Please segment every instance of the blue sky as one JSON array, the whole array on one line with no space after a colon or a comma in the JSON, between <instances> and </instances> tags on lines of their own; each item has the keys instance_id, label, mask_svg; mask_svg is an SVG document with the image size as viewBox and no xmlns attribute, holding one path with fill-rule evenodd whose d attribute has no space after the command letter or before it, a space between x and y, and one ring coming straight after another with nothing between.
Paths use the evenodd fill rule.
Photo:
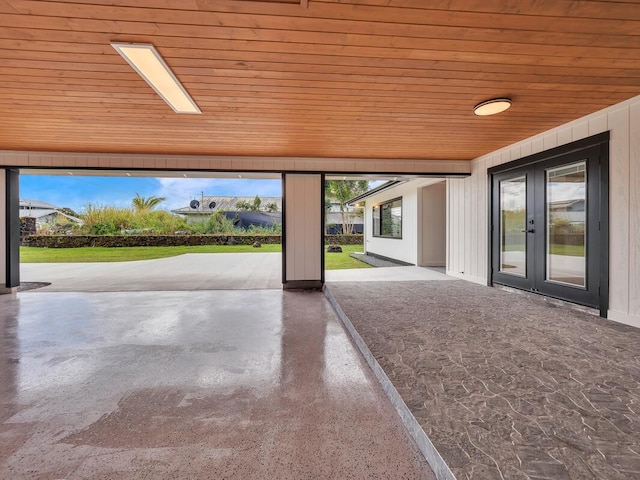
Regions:
<instances>
[{"instance_id":1,"label":"blue sky","mask_svg":"<svg viewBox=\"0 0 640 480\"><path fill-rule=\"evenodd\" d=\"M158 208L167 210L188 206L190 199L199 198L203 191L205 195L224 196L281 196L281 181L268 179L222 179L200 178L157 178L123 177L70 176L20 175L20 198L45 201L60 207L68 207L78 212L84 211L87 204L126 207L130 206L131 200L137 193L144 197L154 195L168 198Z\"/></svg>"}]
</instances>

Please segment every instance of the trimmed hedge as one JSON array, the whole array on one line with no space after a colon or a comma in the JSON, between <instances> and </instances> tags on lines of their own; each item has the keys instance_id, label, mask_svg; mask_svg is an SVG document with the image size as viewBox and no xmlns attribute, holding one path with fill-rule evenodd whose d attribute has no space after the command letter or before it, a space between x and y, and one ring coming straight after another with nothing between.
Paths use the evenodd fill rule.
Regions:
<instances>
[{"instance_id":1,"label":"trimmed hedge","mask_svg":"<svg viewBox=\"0 0 640 480\"><path fill-rule=\"evenodd\" d=\"M120 235L108 236L86 235L29 235L22 238L22 246L45 248L108 247L168 246L224 245L251 245L257 241L263 244L281 244L281 235L150 235ZM363 235L326 235L324 244L355 245L363 243Z\"/></svg>"},{"instance_id":2,"label":"trimmed hedge","mask_svg":"<svg viewBox=\"0 0 640 480\"><path fill-rule=\"evenodd\" d=\"M20 223L20 229L21 237L24 237L26 235L32 235L36 233L36 219L33 217L22 217L19 219Z\"/></svg>"},{"instance_id":3,"label":"trimmed hedge","mask_svg":"<svg viewBox=\"0 0 640 480\"><path fill-rule=\"evenodd\" d=\"M353 234L349 235L325 235L325 244L327 245L331 244L342 245L362 245L364 242L364 236L361 234Z\"/></svg>"}]
</instances>

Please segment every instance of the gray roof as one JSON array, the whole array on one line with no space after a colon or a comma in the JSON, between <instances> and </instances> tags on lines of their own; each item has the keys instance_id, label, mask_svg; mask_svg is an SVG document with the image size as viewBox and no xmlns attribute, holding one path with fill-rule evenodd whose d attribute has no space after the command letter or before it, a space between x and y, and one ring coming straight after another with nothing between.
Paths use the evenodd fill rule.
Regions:
<instances>
[{"instance_id":1,"label":"gray roof","mask_svg":"<svg viewBox=\"0 0 640 480\"><path fill-rule=\"evenodd\" d=\"M31 208L27 209L21 209L19 212L19 218L27 217L31 217L36 218L37 221L42 221L43 217L61 215L76 223L82 224L83 222L81 219L64 213L58 210L50 208L36 208L32 209Z\"/></svg>"},{"instance_id":2,"label":"gray roof","mask_svg":"<svg viewBox=\"0 0 640 480\"><path fill-rule=\"evenodd\" d=\"M28 209L21 209L19 213L19 218L26 217L33 217L39 219L46 216L53 215L57 215L58 211L54 209L32 208Z\"/></svg>"},{"instance_id":3,"label":"gray roof","mask_svg":"<svg viewBox=\"0 0 640 480\"><path fill-rule=\"evenodd\" d=\"M327 212L326 224L342 224L342 217L341 213L337 212ZM355 225L356 224L363 224L365 219L361 216L350 215L351 220L351 224Z\"/></svg>"},{"instance_id":4,"label":"gray roof","mask_svg":"<svg viewBox=\"0 0 640 480\"><path fill-rule=\"evenodd\" d=\"M188 215L209 214L215 211L240 211L237 207L237 202L244 201L252 205L255 197L256 196L248 197L224 196L203 196L205 197L195 198L200 204L197 210L188 206L172 210L173 213ZM264 210L266 205L273 202L277 205L278 211L282 211L282 197L265 197L259 196L261 200L261 210ZM212 202L215 202L215 208L208 208Z\"/></svg>"},{"instance_id":5,"label":"gray roof","mask_svg":"<svg viewBox=\"0 0 640 480\"><path fill-rule=\"evenodd\" d=\"M350 206L354 205L360 201L383 191L394 187L401 184L405 183L405 181L399 180L395 180L393 181L388 181L366 192L351 199L346 201L345 204Z\"/></svg>"},{"instance_id":6,"label":"gray roof","mask_svg":"<svg viewBox=\"0 0 640 480\"><path fill-rule=\"evenodd\" d=\"M38 209L57 209L60 208L56 206L43 201L30 199L19 199L19 207L26 207Z\"/></svg>"}]
</instances>

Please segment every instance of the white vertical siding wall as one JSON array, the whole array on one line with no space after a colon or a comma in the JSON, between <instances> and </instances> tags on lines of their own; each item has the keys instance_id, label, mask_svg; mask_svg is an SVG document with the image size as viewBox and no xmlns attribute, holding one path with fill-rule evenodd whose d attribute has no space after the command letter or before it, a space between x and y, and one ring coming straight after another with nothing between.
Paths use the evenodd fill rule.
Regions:
<instances>
[{"instance_id":1,"label":"white vertical siding wall","mask_svg":"<svg viewBox=\"0 0 640 480\"><path fill-rule=\"evenodd\" d=\"M418 227L420 235L418 237L418 266L434 266L441 267L446 265L446 243L445 239L446 223L446 185L444 181L440 183L418 189Z\"/></svg>"},{"instance_id":2,"label":"white vertical siding wall","mask_svg":"<svg viewBox=\"0 0 640 480\"><path fill-rule=\"evenodd\" d=\"M320 174L287 174L285 180L285 195L284 199L286 212L285 226L286 230L286 281L320 281L322 273L321 257L322 247L322 207L321 202L323 190Z\"/></svg>"},{"instance_id":3,"label":"white vertical siding wall","mask_svg":"<svg viewBox=\"0 0 640 480\"><path fill-rule=\"evenodd\" d=\"M640 96L629 100L478 158L472 162L472 175L468 178L447 180L448 273L471 281L486 284L488 272L488 219L487 168L610 130L610 295L609 318L640 327Z\"/></svg>"}]
</instances>

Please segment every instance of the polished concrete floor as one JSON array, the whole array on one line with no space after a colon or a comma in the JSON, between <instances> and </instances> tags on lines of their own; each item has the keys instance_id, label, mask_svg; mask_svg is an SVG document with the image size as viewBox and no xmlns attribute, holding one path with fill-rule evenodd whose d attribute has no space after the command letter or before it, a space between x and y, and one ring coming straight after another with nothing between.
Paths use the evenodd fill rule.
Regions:
<instances>
[{"instance_id":1,"label":"polished concrete floor","mask_svg":"<svg viewBox=\"0 0 640 480\"><path fill-rule=\"evenodd\" d=\"M458 280L440 281L330 283L328 288L371 352L458 480L640 480L640 329L615 323L575 309L546 302L541 297L503 291Z\"/></svg>"},{"instance_id":2,"label":"polished concrete floor","mask_svg":"<svg viewBox=\"0 0 640 480\"><path fill-rule=\"evenodd\" d=\"M179 256L149 260L125 262L79 263L21 263L21 281L25 283L38 282L46 282L52 284L38 290L42 292L49 291L73 292L173 291L262 289L282 289L282 258L280 253L253 253L243 253L185 254Z\"/></svg>"},{"instance_id":3,"label":"polished concrete floor","mask_svg":"<svg viewBox=\"0 0 640 480\"><path fill-rule=\"evenodd\" d=\"M352 344L322 293L247 291L61 293L31 292L0 296L0 479L374 479L433 479L432 473L407 435L387 399Z\"/></svg>"}]
</instances>

